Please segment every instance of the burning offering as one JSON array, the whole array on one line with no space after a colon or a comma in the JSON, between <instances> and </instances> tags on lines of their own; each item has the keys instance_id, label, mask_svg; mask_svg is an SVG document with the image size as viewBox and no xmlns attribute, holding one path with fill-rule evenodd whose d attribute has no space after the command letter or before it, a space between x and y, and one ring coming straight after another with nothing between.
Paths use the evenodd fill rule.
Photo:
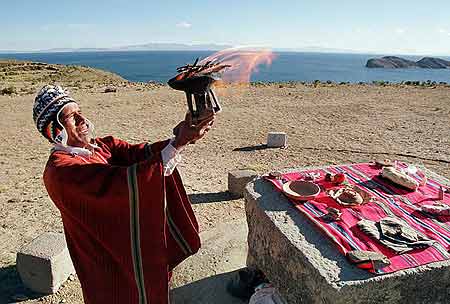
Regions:
<instances>
[{"instance_id":1,"label":"burning offering","mask_svg":"<svg viewBox=\"0 0 450 304\"><path fill-rule=\"evenodd\" d=\"M216 113L221 112L221 107L217 96L213 90L214 84L221 82L222 84L234 82L237 83L248 83L252 72L256 69L259 64L270 64L274 56L272 52L265 50L228 49L216 53L200 61L197 57L194 63L177 68L178 74L168 81L169 86L176 90L185 91L188 107L194 121L200 121L203 113L208 109Z\"/></svg>"},{"instance_id":2,"label":"burning offering","mask_svg":"<svg viewBox=\"0 0 450 304\"><path fill-rule=\"evenodd\" d=\"M220 112L221 108L217 98L211 87L214 82L220 79L219 72L228 67L231 66L210 61L197 65L198 61L198 57L194 64L180 67L176 70L180 73L168 81L169 86L177 90L185 91L189 110L194 120L199 120L202 113L207 109L211 109L216 113ZM194 96L195 104L195 108L191 97Z\"/></svg>"}]
</instances>

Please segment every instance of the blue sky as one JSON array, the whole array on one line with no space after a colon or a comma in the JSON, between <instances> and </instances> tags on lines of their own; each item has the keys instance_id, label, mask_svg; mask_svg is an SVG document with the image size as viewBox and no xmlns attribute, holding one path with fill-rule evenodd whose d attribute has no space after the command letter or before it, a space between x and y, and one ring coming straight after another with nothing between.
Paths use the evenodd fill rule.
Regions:
<instances>
[{"instance_id":1,"label":"blue sky","mask_svg":"<svg viewBox=\"0 0 450 304\"><path fill-rule=\"evenodd\" d=\"M212 43L221 44L263 46L275 48L300 48L313 46L317 47L356 50L365 52L413 54L433 54L450 55L450 1L441 0L428 2L412 0L407 1L383 0L373 1L355 0L271 1L261 0L239 1L235 0L221 1L196 0L192 1L96 0L60 1L46 0L35 1L21 0L10 1L2 0L0 15L0 50L33 50L57 48L105 47L140 44L155 42L195 44Z\"/></svg>"}]
</instances>

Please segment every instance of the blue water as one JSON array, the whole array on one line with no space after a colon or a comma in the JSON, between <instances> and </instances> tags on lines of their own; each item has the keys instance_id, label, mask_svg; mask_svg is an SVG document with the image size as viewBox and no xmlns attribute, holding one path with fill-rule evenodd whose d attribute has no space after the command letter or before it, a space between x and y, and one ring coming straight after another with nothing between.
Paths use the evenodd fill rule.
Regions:
<instances>
[{"instance_id":1,"label":"blue water","mask_svg":"<svg viewBox=\"0 0 450 304\"><path fill-rule=\"evenodd\" d=\"M251 81L267 81L271 82L294 81L306 81L310 82L315 80L341 82L369 82L382 80L391 82L410 81L433 81L450 83L450 69L437 70L427 69L369 69L365 67L367 60L374 57L380 57L382 55L314 53L299 53L279 52L270 67L260 66L257 72L252 74ZM113 72L120 75L127 80L145 82L152 81L165 82L176 74L176 67L192 62L198 57L203 58L213 53L209 51L129 51L127 52L81 52L0 54L0 58L10 58L50 63L80 65L88 66ZM422 57L406 56L400 56L408 59L417 60ZM449 61L449 57L440 57Z\"/></svg>"}]
</instances>

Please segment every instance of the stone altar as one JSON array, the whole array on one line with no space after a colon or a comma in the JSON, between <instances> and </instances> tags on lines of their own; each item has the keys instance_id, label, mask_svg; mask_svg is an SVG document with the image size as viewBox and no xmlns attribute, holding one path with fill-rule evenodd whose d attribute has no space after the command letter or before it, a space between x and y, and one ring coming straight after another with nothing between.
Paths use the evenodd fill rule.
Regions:
<instances>
[{"instance_id":1,"label":"stone altar","mask_svg":"<svg viewBox=\"0 0 450 304\"><path fill-rule=\"evenodd\" d=\"M293 207L284 195L276 190L270 183L260 177L247 185L244 193L248 228L248 252L247 265L261 269L275 286L287 303L337 303L450 303L450 261L438 262L383 275L375 275L354 266L337 250L335 246L324 234L317 230L309 220ZM445 184L450 185L448 180L422 168L428 176ZM307 168L301 168L293 171L301 171Z\"/></svg>"}]
</instances>

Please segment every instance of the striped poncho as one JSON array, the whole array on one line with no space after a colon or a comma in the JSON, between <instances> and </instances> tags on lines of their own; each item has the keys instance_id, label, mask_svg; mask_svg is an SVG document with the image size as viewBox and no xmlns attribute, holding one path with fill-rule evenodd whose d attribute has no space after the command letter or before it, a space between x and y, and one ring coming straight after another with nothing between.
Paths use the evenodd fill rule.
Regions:
<instances>
[{"instance_id":1,"label":"striped poncho","mask_svg":"<svg viewBox=\"0 0 450 304\"><path fill-rule=\"evenodd\" d=\"M164 177L160 151L168 142L132 145L112 137L95 140L98 147L90 158L61 151L52 152L44 172L44 181L49 195L60 211L69 251L82 287L84 299L86 304L119 303L168 303L168 284L170 272L176 265L200 248L200 240L198 234L198 226L180 177L176 170L171 176Z\"/></svg>"}]
</instances>

